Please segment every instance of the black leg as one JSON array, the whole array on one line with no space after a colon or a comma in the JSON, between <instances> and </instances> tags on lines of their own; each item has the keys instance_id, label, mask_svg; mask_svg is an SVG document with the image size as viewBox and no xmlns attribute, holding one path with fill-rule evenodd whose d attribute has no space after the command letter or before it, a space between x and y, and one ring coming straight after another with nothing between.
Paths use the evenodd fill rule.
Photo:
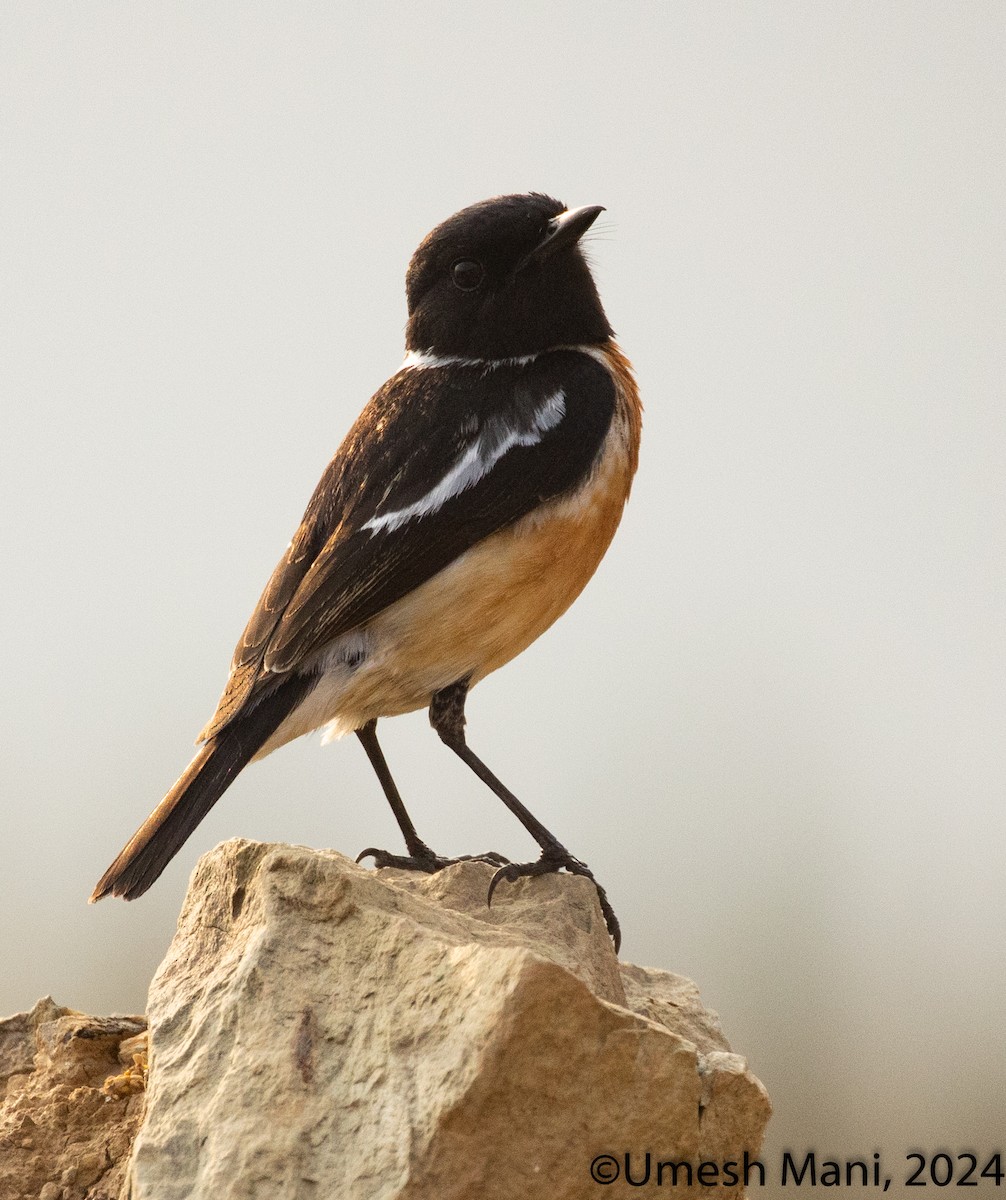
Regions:
<instances>
[{"instance_id":1,"label":"black leg","mask_svg":"<svg viewBox=\"0 0 1006 1200\"><path fill-rule=\"evenodd\" d=\"M439 857L420 839L404 805L377 738L376 731L377 720L372 720L356 731L381 784L382 788L403 835L408 852L408 856L396 855L373 847L363 850L357 858L358 862L367 857L372 857L377 867L392 866L407 869L417 869L432 873L456 861ZM479 857L498 866L507 862L503 857L490 853Z\"/></svg>"},{"instance_id":2,"label":"black leg","mask_svg":"<svg viewBox=\"0 0 1006 1200\"><path fill-rule=\"evenodd\" d=\"M377 720L372 720L355 732L364 748L381 784L382 788L402 833L410 856L417 858L435 858L434 854L419 837L401 798L400 794L391 774L376 734Z\"/></svg>"},{"instance_id":3,"label":"black leg","mask_svg":"<svg viewBox=\"0 0 1006 1200\"><path fill-rule=\"evenodd\" d=\"M537 862L524 864L509 863L498 870L490 883L488 898L489 903L498 884L504 880L512 882L521 877L556 872L564 868L571 873L586 876L595 885L606 924L617 951L620 945L620 930L618 922L604 890L586 865L572 855L505 786L474 753L467 745L464 731L466 721L464 708L468 687L467 681L460 681L438 692L433 696L429 711L430 722L439 736L503 802L539 845L542 852Z\"/></svg>"}]
</instances>

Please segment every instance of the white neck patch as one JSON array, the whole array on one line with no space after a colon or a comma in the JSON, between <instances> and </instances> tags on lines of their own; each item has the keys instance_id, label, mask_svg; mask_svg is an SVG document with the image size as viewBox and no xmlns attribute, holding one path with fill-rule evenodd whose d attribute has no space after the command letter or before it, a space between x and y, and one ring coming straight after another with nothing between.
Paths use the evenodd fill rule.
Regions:
<instances>
[{"instance_id":1,"label":"white neck patch","mask_svg":"<svg viewBox=\"0 0 1006 1200\"><path fill-rule=\"evenodd\" d=\"M455 365L478 367L489 369L510 366L523 366L535 360L539 354L497 359L470 358L451 355L439 355L430 350L424 351L409 350L406 354L400 370L409 369L427 369Z\"/></svg>"}]
</instances>

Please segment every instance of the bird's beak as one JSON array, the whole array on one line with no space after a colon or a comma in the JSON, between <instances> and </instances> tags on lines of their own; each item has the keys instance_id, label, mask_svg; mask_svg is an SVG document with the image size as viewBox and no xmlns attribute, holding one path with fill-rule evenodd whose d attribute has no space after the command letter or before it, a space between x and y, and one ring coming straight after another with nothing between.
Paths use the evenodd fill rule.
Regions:
<instances>
[{"instance_id":1,"label":"bird's beak","mask_svg":"<svg viewBox=\"0 0 1006 1200\"><path fill-rule=\"evenodd\" d=\"M555 252L578 241L596 219L601 212L605 211L603 206L584 206L567 210L552 219L548 224L545 236L539 243L520 263L518 270L532 262L540 262Z\"/></svg>"}]
</instances>

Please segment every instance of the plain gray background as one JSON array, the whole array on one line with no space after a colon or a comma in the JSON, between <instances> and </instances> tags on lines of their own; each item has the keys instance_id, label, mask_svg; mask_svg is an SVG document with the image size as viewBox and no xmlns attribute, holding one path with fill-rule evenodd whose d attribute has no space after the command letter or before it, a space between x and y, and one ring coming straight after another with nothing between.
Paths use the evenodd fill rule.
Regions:
<instances>
[{"instance_id":1,"label":"plain gray background","mask_svg":"<svg viewBox=\"0 0 1006 1200\"><path fill-rule=\"evenodd\" d=\"M1003 564L1004 10L999 3L701 3L648 4L8 4L3 8L2 369L4 835L0 847L5 903L0 1013L29 1007L42 993L89 1012L141 1010L197 855L230 835L357 850L398 843L390 814L355 739L323 749L307 738L243 774L147 897L85 906L99 873L181 770L223 684L232 646L324 466L366 398L401 361L405 265L421 236L457 208L497 192L535 189L609 209L588 244L608 313L637 369L646 408L642 469L619 536L588 591L551 633L475 692L469 707L472 745L605 882L625 928L624 957L693 976L776 1103L765 1158L787 1145L845 1157L882 1152L897 1178L906 1150L991 1150L1002 1135L1006 961ZM415 715L384 724L385 747L423 835L442 852L531 853L530 841Z\"/></svg>"}]
</instances>

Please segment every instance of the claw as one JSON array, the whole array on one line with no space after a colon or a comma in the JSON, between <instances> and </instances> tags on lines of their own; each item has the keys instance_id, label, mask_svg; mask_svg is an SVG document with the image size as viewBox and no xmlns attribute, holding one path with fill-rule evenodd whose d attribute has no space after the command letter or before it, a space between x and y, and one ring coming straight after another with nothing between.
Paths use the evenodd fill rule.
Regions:
<instances>
[{"instance_id":1,"label":"claw","mask_svg":"<svg viewBox=\"0 0 1006 1200\"><path fill-rule=\"evenodd\" d=\"M617 955L620 948L621 940L620 926L604 889L595 879L590 869L583 863L567 854L560 855L546 851L537 861L523 864L509 863L497 870L490 881L487 897L487 907L491 907L493 895L499 884L504 881L512 883L523 877L534 877L545 874L558 872L563 868L570 873L588 878L595 887L603 917Z\"/></svg>"},{"instance_id":2,"label":"claw","mask_svg":"<svg viewBox=\"0 0 1006 1200\"><path fill-rule=\"evenodd\" d=\"M376 868L392 867L407 870L417 870L432 874L460 862L483 862L495 866L506 864L510 861L496 852L487 852L481 855L467 855L454 858L442 858L427 848L425 853L405 855L396 855L381 849L370 847L360 852L356 859L357 864L367 857L372 857Z\"/></svg>"},{"instance_id":3,"label":"claw","mask_svg":"<svg viewBox=\"0 0 1006 1200\"><path fill-rule=\"evenodd\" d=\"M519 877L519 873L514 869L518 864L508 864L499 868L494 874L489 884L487 896L487 907L491 907L492 899L494 893L499 883L504 880L508 882L515 882Z\"/></svg>"},{"instance_id":4,"label":"claw","mask_svg":"<svg viewBox=\"0 0 1006 1200\"><path fill-rule=\"evenodd\" d=\"M409 870L418 870L428 873L433 873L440 869L446 863L431 852L428 857L424 855L395 855L387 851L371 847L360 852L356 859L357 864L367 857L373 858L375 868L393 867Z\"/></svg>"}]
</instances>

